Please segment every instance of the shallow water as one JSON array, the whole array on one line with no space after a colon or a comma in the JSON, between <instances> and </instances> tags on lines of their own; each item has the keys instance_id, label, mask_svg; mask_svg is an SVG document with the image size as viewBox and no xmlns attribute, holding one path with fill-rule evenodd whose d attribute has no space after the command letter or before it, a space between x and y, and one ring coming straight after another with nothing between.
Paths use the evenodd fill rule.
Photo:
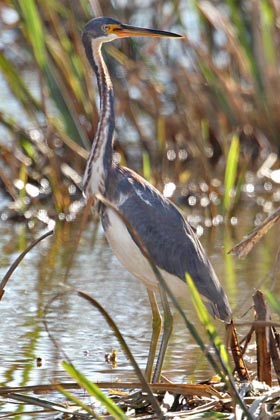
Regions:
<instances>
[{"instance_id":1,"label":"shallow water","mask_svg":"<svg viewBox=\"0 0 280 420\"><path fill-rule=\"evenodd\" d=\"M49 383L54 379L59 382L71 381L61 366L61 361L66 358L51 340L44 326L43 319L47 304L46 321L52 336L78 369L94 381L128 381L137 380L132 368L123 353L111 330L97 310L72 292L61 295L48 305L57 293L65 291L64 284L76 287L89 294L102 304L117 324L140 367L145 368L151 330L151 315L145 287L123 268L113 255L104 238L102 229L93 222L89 223L76 250L79 225L78 221L58 224L54 235L46 239L28 254L7 284L5 293L0 304L1 315L0 378L1 384L11 386ZM251 297L256 287L270 286L271 272L278 246L279 227L275 226L246 260L242 261L225 253L252 228L253 213L249 214L246 208L239 216L240 224L230 228L222 226L205 230L201 240L228 294L236 320L253 304ZM164 366L164 374L171 380L179 382L205 380L213 373L185 327L180 316L175 312L174 329ZM1 269L2 277L22 249L35 238L27 231L24 225L1 224ZM188 317L202 332L191 304L188 299L188 291L182 289L180 301ZM117 368L112 368L105 360L105 354L113 350L118 349ZM223 324L217 321L216 325L223 336ZM36 366L37 357L44 359L41 367ZM248 327L238 327L241 333L247 332ZM245 319L253 319L252 310ZM276 281L275 292L280 291ZM254 362L254 350L250 356ZM71 265L68 275L67 268ZM73 252L74 258L71 266Z\"/></svg>"}]
</instances>

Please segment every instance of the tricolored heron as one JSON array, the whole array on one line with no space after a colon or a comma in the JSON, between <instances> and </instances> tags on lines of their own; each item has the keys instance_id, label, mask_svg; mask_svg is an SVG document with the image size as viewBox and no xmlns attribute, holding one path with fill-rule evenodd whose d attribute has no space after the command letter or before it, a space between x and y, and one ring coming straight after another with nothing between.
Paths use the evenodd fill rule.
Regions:
<instances>
[{"instance_id":1,"label":"tricolored heron","mask_svg":"<svg viewBox=\"0 0 280 420\"><path fill-rule=\"evenodd\" d=\"M123 24L111 18L99 17L89 21L83 30L82 39L87 57L96 75L100 98L100 115L96 132L84 175L84 193L86 197L101 195L114 205L118 212L98 200L98 209L107 240L115 254L128 271L146 284L153 313L153 333L146 371L146 376L150 379L161 326L161 319L156 300L155 293L158 289L158 281L150 265L119 214L123 215L138 235L167 284L181 280L185 282L185 274L189 273L212 315L227 323L231 323L231 309L227 298L198 238L176 207L148 182L132 170L113 163L113 141L115 121L114 114L114 96L112 83L101 53L102 44L120 38L138 36L181 38L178 34L152 29L140 28ZM163 336L153 380L158 380L167 344L172 328L172 317L166 297L161 293L164 320L163 327Z\"/></svg>"}]
</instances>

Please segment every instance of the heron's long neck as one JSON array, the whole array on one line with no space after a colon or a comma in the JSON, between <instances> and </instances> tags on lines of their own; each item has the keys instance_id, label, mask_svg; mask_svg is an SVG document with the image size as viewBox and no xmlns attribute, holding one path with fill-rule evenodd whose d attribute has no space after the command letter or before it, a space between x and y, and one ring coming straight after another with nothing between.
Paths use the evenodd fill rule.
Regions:
<instances>
[{"instance_id":1,"label":"heron's long neck","mask_svg":"<svg viewBox=\"0 0 280 420\"><path fill-rule=\"evenodd\" d=\"M97 129L88 160L84 177L84 192L87 197L99 193L104 194L106 189L106 184L108 171L112 164L113 137L115 120L114 119L114 99L112 83L108 71L101 54L101 44L93 40L90 45L85 45L87 56L95 72L97 79L100 98L100 114Z\"/></svg>"}]
</instances>

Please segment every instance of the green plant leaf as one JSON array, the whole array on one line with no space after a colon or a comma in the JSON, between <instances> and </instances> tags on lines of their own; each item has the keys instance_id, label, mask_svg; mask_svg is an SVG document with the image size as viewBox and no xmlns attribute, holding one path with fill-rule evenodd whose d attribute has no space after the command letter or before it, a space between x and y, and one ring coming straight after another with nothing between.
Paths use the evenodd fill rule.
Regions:
<instances>
[{"instance_id":1,"label":"green plant leaf","mask_svg":"<svg viewBox=\"0 0 280 420\"><path fill-rule=\"evenodd\" d=\"M219 352L220 356L222 359L229 373L231 371L229 359L228 354L224 345L215 328L210 319L208 311L205 306L199 293L190 275L186 273L186 281L189 287L193 303L199 318L202 324L205 328L211 341Z\"/></svg>"},{"instance_id":2,"label":"green plant leaf","mask_svg":"<svg viewBox=\"0 0 280 420\"><path fill-rule=\"evenodd\" d=\"M24 81L20 76L18 70L14 66L5 56L1 51L0 54L0 69L6 80L14 96L24 107L31 117L31 108L33 112L39 109L39 103L35 99L32 94L30 90ZM32 114L33 118L36 116Z\"/></svg>"},{"instance_id":3,"label":"green plant leaf","mask_svg":"<svg viewBox=\"0 0 280 420\"><path fill-rule=\"evenodd\" d=\"M280 316L280 302L277 298L273 292L269 291L268 290L265 294L267 300L271 308Z\"/></svg>"},{"instance_id":4,"label":"green plant leaf","mask_svg":"<svg viewBox=\"0 0 280 420\"><path fill-rule=\"evenodd\" d=\"M67 362L63 361L62 364L63 368L67 371L70 376L78 382L80 386L84 388L88 393L98 399L113 417L118 420L128 420L128 418L120 408L109 398L102 392L98 386L91 382L71 364Z\"/></svg>"},{"instance_id":5,"label":"green plant leaf","mask_svg":"<svg viewBox=\"0 0 280 420\"><path fill-rule=\"evenodd\" d=\"M24 27L27 33L27 35L32 46L36 60L40 67L44 69L46 62L46 54L43 28L41 20L36 4L34 0L29 0L27 1L20 1L19 4L25 23Z\"/></svg>"},{"instance_id":6,"label":"green plant leaf","mask_svg":"<svg viewBox=\"0 0 280 420\"><path fill-rule=\"evenodd\" d=\"M267 63L274 66L276 62L276 58L275 53L276 53L274 44L273 39L273 22L277 19L274 15L273 10L269 2L262 0L260 2L260 6L261 14L260 12L261 24L261 29L263 45L265 56Z\"/></svg>"},{"instance_id":7,"label":"green plant leaf","mask_svg":"<svg viewBox=\"0 0 280 420\"><path fill-rule=\"evenodd\" d=\"M62 386L58 385L57 386L58 391L66 397L66 398L77 406L82 408L85 411L91 415L98 420L99 420L103 419L97 415L93 409L92 409L84 403L77 397L65 390Z\"/></svg>"},{"instance_id":8,"label":"green plant leaf","mask_svg":"<svg viewBox=\"0 0 280 420\"><path fill-rule=\"evenodd\" d=\"M225 171L224 186L225 189L224 194L224 200L223 204L225 212L228 212L232 206L233 198L232 194L234 189L238 165L239 153L239 138L237 135L233 135L227 159L226 167Z\"/></svg>"},{"instance_id":9,"label":"green plant leaf","mask_svg":"<svg viewBox=\"0 0 280 420\"><path fill-rule=\"evenodd\" d=\"M143 166L143 175L145 179L149 180L149 182L150 182L152 178L152 174L151 165L149 154L145 151L144 151L142 156Z\"/></svg>"}]
</instances>

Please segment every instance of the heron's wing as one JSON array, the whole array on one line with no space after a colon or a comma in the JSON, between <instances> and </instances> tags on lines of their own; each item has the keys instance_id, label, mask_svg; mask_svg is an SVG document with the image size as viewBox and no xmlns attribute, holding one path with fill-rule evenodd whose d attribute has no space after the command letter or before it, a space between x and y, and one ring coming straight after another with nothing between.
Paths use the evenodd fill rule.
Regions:
<instances>
[{"instance_id":1,"label":"heron's wing","mask_svg":"<svg viewBox=\"0 0 280 420\"><path fill-rule=\"evenodd\" d=\"M208 303L208 308L212 314L226 321L230 318L230 309L228 301L217 277L195 233L174 205L143 179L138 176L129 177L129 171L119 185L119 192L124 196L119 201L119 209L125 217L132 225L138 234L154 262L158 267L176 276L185 281L185 274L189 273L195 283L198 290Z\"/></svg>"}]
</instances>

